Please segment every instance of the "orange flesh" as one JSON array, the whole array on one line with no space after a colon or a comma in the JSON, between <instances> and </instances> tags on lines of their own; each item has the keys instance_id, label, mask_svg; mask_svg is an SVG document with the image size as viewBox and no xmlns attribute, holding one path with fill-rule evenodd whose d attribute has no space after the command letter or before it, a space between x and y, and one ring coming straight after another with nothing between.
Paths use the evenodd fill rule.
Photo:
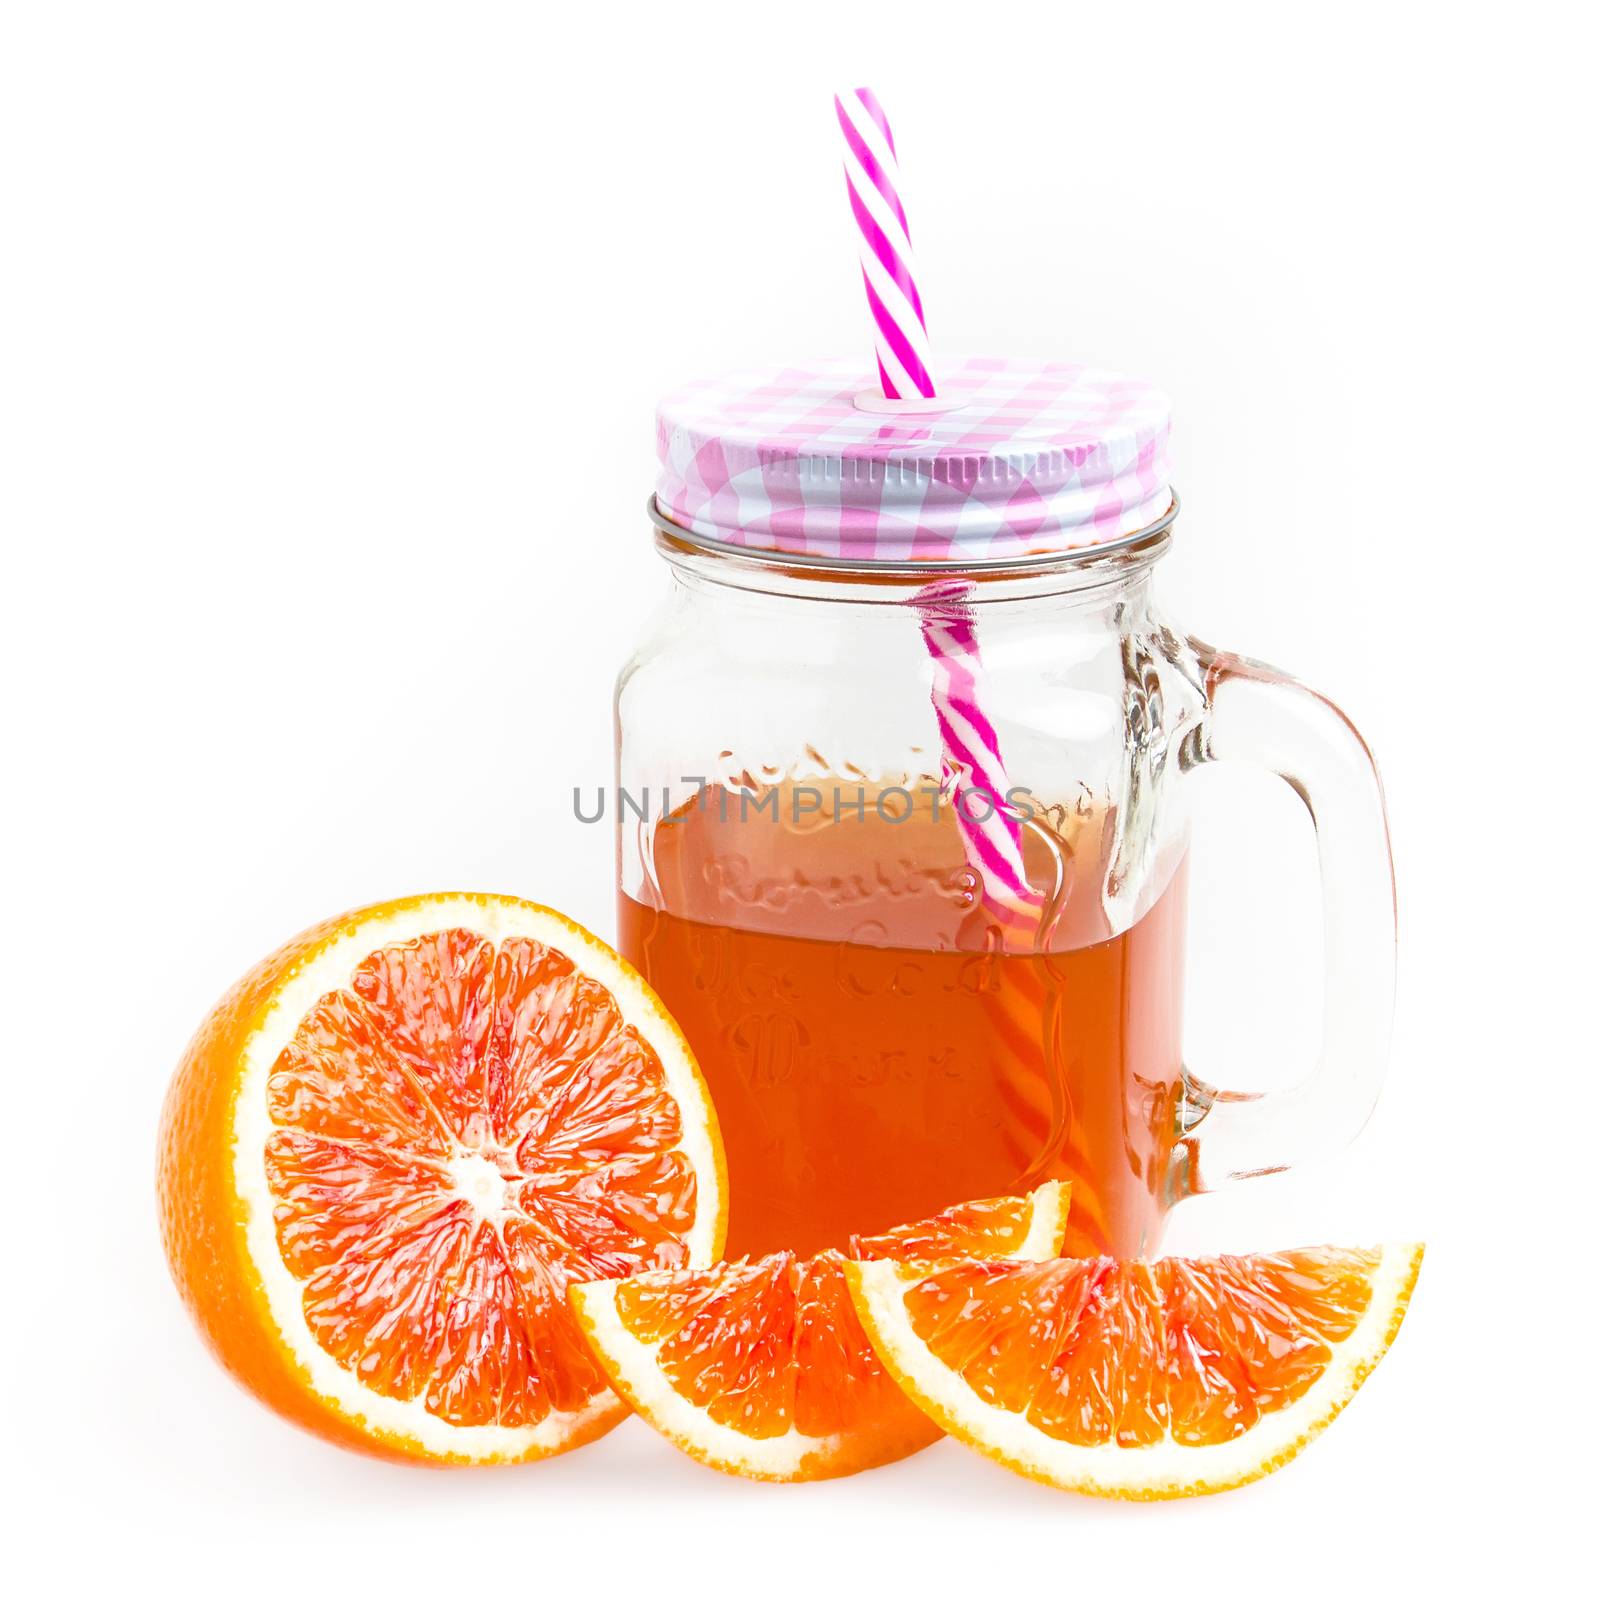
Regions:
<instances>
[{"instance_id":1,"label":"orange flesh","mask_svg":"<svg viewBox=\"0 0 1600 1600\"><path fill-rule=\"evenodd\" d=\"M906 1292L906 1306L914 1332L986 1402L1025 1415L1041 1432L1075 1445L1148 1446L1168 1436L1188 1447L1224 1443L1303 1395L1327 1367L1334 1347L1350 1335L1369 1304L1378 1252L1327 1247L1278 1254L1140 1263L1102 1257L1041 1262L966 1262L935 1273Z\"/></svg>"},{"instance_id":2,"label":"orange flesh","mask_svg":"<svg viewBox=\"0 0 1600 1600\"><path fill-rule=\"evenodd\" d=\"M468 930L452 929L377 951L359 966L349 988L324 995L304 1018L268 1079L271 1134L264 1155L280 1250L301 1291L308 1328L326 1351L376 1392L406 1401L424 1397L427 1410L456 1425L532 1425L554 1411L574 1411L606 1386L567 1307L568 1284L683 1264L696 1203L694 1174L679 1151L680 1118L655 1052L622 1018L610 993L559 953L529 939L507 939L497 947Z\"/></svg>"},{"instance_id":3,"label":"orange flesh","mask_svg":"<svg viewBox=\"0 0 1600 1600\"><path fill-rule=\"evenodd\" d=\"M657 1365L674 1389L716 1421L754 1438L771 1438L794 1430L816 1439L893 1424L906 1416L909 1404L878 1361L851 1305L842 1263L847 1259L937 1260L957 1254L1007 1252L1023 1244L1031 1214L1027 1199L1008 1199L960 1205L937 1217L850 1242L845 1250L826 1250L807 1261L786 1250L751 1261L729 1262L703 1270L644 1274L618 1286L616 1306L622 1324L636 1339L658 1346Z\"/></svg>"}]
</instances>

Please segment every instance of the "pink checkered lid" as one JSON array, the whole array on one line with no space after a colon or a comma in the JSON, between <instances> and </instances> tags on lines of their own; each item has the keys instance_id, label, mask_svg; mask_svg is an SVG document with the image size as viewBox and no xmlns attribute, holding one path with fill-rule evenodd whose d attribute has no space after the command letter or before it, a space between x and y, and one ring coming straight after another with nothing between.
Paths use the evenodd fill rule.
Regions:
<instances>
[{"instance_id":1,"label":"pink checkered lid","mask_svg":"<svg viewBox=\"0 0 1600 1600\"><path fill-rule=\"evenodd\" d=\"M658 509L673 523L708 538L757 549L858 560L1002 560L1104 543L1150 525L1169 510L1169 400L1150 384L1111 372L1060 362L972 358L940 365L940 411L884 412L871 371L848 360L750 371L690 383L662 400L658 410Z\"/></svg>"}]
</instances>

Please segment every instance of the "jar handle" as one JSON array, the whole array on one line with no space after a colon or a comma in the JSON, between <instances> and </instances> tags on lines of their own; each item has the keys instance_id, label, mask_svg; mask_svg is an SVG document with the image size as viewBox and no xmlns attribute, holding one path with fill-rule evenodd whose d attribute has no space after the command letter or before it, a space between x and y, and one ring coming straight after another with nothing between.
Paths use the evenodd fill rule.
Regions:
<instances>
[{"instance_id":1,"label":"jar handle","mask_svg":"<svg viewBox=\"0 0 1600 1600\"><path fill-rule=\"evenodd\" d=\"M1386 1070L1393 1009L1395 954L1395 891L1387 821L1380 778L1369 749L1349 719L1328 699L1269 666L1189 640L1204 671L1206 712L1184 746L1184 770L1215 761L1239 761L1276 773L1297 793L1311 815L1319 857L1324 929L1324 1016L1320 1058L1311 1076L1292 1088L1259 1094L1229 1092L1186 1076L1186 1131L1174 1156L1176 1194L1205 1192L1237 1179L1285 1170L1308 1158L1342 1149L1361 1131L1375 1104Z\"/></svg>"}]
</instances>

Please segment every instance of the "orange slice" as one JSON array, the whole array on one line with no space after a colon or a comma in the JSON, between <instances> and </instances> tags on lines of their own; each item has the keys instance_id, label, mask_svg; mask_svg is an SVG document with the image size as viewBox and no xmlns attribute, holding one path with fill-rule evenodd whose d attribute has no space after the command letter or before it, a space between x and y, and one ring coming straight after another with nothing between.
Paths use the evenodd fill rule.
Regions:
<instances>
[{"instance_id":1,"label":"orange slice","mask_svg":"<svg viewBox=\"0 0 1600 1600\"><path fill-rule=\"evenodd\" d=\"M706 1265L719 1256L726 1225L725 1172L714 1115L687 1043L638 975L607 947L558 913L517 899L440 894L369 907L311 929L256 966L215 1009L194 1038L170 1086L160 1137L159 1194L164 1241L174 1278L214 1352L243 1383L282 1414L338 1442L375 1453L438 1462L502 1462L555 1454L598 1436L625 1415L576 1328L566 1296L570 1284L652 1268Z\"/></svg>"},{"instance_id":2,"label":"orange slice","mask_svg":"<svg viewBox=\"0 0 1600 1600\"><path fill-rule=\"evenodd\" d=\"M1057 1254L1065 1234L1068 1186L1050 1181L1026 1197L977 1201L879 1236L853 1239L846 1251L828 1250L804 1260L787 1251L699 1270L647 1272L623 1282L590 1282L570 1291L581 1324L613 1385L648 1422L686 1453L725 1472L779 1482L838 1477L899 1459L938 1439L939 1429L908 1403L879 1365L851 1307L844 1274L848 1259L929 1262L958 1254L1042 1258Z\"/></svg>"},{"instance_id":3,"label":"orange slice","mask_svg":"<svg viewBox=\"0 0 1600 1600\"><path fill-rule=\"evenodd\" d=\"M1421 1244L1361 1250L1324 1247L1255 1256L1120 1262L1107 1257L1028 1263L969 1261L928 1270L886 1262L851 1262L844 1268L857 1312L883 1364L909 1398L947 1432L1019 1473L1059 1487L1113 1498L1158 1499L1215 1492L1264 1476L1294 1457L1347 1403L1395 1338L1420 1267Z\"/></svg>"}]
</instances>

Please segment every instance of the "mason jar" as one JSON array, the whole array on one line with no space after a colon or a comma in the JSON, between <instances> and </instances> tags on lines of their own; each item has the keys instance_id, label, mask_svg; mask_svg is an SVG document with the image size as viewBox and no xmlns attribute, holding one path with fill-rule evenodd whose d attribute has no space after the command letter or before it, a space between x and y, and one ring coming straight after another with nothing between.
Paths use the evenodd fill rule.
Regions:
<instances>
[{"instance_id":1,"label":"mason jar","mask_svg":"<svg viewBox=\"0 0 1600 1600\"><path fill-rule=\"evenodd\" d=\"M1385 1066L1393 987L1394 891L1381 789L1365 742L1333 704L1278 671L1199 643L1163 616L1154 579L1179 517L1167 470L1168 404L1149 384L1068 364L983 360L946 373L940 402L890 410L848 364L827 363L706 380L666 398L657 417L661 478L648 510L671 589L616 690L619 948L653 986L688 1038L708 1081L728 1156L730 1255L828 1246L972 1200L1070 1179L1069 1253L1153 1252L1167 1211L1184 1196L1294 1163L1351 1139L1372 1108ZM1304 1084L1265 1095L1231 1094L1185 1070L1182 1038L1189 774L1214 760L1246 761L1282 776L1310 811L1321 864L1326 974L1322 1057Z\"/></svg>"}]
</instances>

